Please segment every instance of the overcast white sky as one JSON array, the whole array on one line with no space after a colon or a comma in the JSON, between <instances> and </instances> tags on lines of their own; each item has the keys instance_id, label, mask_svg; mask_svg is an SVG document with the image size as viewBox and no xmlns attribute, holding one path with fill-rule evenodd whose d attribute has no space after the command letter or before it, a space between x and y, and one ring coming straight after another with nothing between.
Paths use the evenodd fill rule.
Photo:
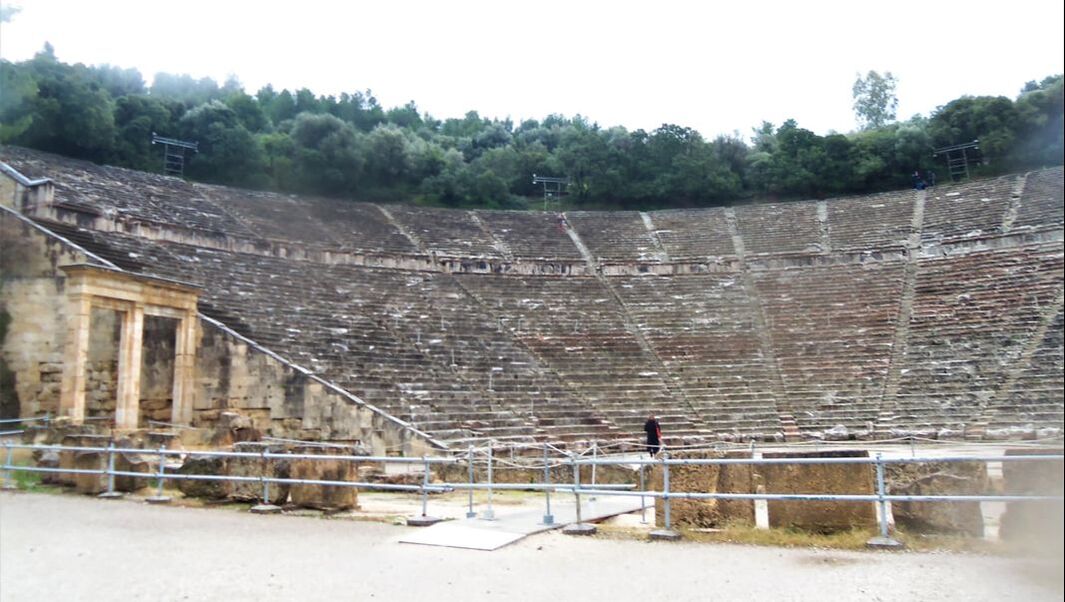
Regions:
<instances>
[{"instance_id":1,"label":"overcast white sky","mask_svg":"<svg viewBox=\"0 0 1065 602\"><path fill-rule=\"evenodd\" d=\"M1015 96L1026 81L1063 72L1063 3L1059 0L992 2L759 2L680 2L657 0L639 2L511 1L294 2L234 1L0 0L3 4L22 6L22 11L0 28L0 57L13 61L25 60L50 40L62 61L137 67L148 82L160 71L212 77L220 81L235 73L250 93L269 82L279 89L307 87L319 94L371 89L386 108L415 100L420 108L440 118L460 116L472 108L493 117L540 118L550 113L582 114L603 125L652 129L665 122L694 127L708 137L737 130L745 135L764 119L778 124L789 117L819 133L854 129L850 90L857 72L892 71L898 79L899 119L926 113L963 94Z\"/></svg>"}]
</instances>

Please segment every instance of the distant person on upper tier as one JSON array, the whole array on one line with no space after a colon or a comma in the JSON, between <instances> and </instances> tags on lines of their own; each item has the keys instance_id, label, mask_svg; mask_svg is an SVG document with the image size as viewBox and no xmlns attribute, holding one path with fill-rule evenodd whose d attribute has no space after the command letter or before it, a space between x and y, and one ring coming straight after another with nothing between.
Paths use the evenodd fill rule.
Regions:
<instances>
[{"instance_id":1,"label":"distant person on upper tier","mask_svg":"<svg viewBox=\"0 0 1065 602\"><path fill-rule=\"evenodd\" d=\"M912 178L913 186L915 190L923 190L927 187L923 179L922 179L919 171L913 171Z\"/></svg>"},{"instance_id":2,"label":"distant person on upper tier","mask_svg":"<svg viewBox=\"0 0 1065 602\"><path fill-rule=\"evenodd\" d=\"M660 449L662 437L660 425L653 412L645 423L644 428L647 438L646 446L651 457L654 457Z\"/></svg>"}]
</instances>

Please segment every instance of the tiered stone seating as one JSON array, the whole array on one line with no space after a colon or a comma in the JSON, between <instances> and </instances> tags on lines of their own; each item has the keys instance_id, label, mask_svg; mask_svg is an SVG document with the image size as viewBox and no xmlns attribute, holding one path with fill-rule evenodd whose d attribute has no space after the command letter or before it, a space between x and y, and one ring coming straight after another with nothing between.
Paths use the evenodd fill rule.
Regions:
<instances>
[{"instance_id":1,"label":"tiered stone seating","mask_svg":"<svg viewBox=\"0 0 1065 602\"><path fill-rule=\"evenodd\" d=\"M403 205L392 205L387 209L404 228L415 236L431 251L451 256L466 257L501 257L500 253L491 237L478 225L470 212L460 210L412 207Z\"/></svg>"},{"instance_id":2,"label":"tiered stone seating","mask_svg":"<svg viewBox=\"0 0 1065 602\"><path fill-rule=\"evenodd\" d=\"M889 367L904 275L903 263L883 262L872 264L799 268L755 272L754 277L785 390L783 404L794 417L801 432L818 433L841 426L848 430L848 435L867 436L872 429L878 416L885 378Z\"/></svg>"},{"instance_id":3,"label":"tiered stone seating","mask_svg":"<svg viewBox=\"0 0 1065 602\"><path fill-rule=\"evenodd\" d=\"M0 159L29 177L48 177L54 179L56 206L72 209L94 215L103 215L118 221L134 221L200 230L204 232L249 238L255 238L253 233L201 194L196 187L181 179L156 174L100 165L6 145L0 154Z\"/></svg>"},{"instance_id":4,"label":"tiered stone seating","mask_svg":"<svg viewBox=\"0 0 1065 602\"><path fill-rule=\"evenodd\" d=\"M235 217L259 237L276 241L293 242L312 248L339 248L343 242L330 236L323 223L313 215L314 202L307 198L291 196L268 192L252 191L218 186L196 185L197 190L229 214Z\"/></svg>"},{"instance_id":5,"label":"tiered stone seating","mask_svg":"<svg viewBox=\"0 0 1065 602\"><path fill-rule=\"evenodd\" d=\"M1065 387L1063 349L1064 344L1063 337L1063 314L1059 311L1027 364L1023 365L1008 397L996 396L990 408L990 416L987 427L987 434L992 437L1011 438L1020 432L1026 435L1055 424L1060 429L1063 423L1063 409L1065 402L1063 391Z\"/></svg>"},{"instance_id":6,"label":"tiered stone seating","mask_svg":"<svg viewBox=\"0 0 1065 602\"><path fill-rule=\"evenodd\" d=\"M507 329L599 413L617 425L623 433L633 438L642 437L642 426L649 412L656 412L666 434L672 437L704 434L693 412L672 395L653 357L644 350L634 336L627 331L616 301L597 279L585 277L534 277L467 275L455 275L465 288L477 298L486 311L493 312Z\"/></svg>"},{"instance_id":7,"label":"tiered stone seating","mask_svg":"<svg viewBox=\"0 0 1065 602\"><path fill-rule=\"evenodd\" d=\"M1004 382L1007 372L1040 322L1043 309L1054 302L1061 286L1063 264L1060 246L1050 246L976 252L956 256L919 260L907 353L902 364L897 400L897 416L891 426L900 431L934 431L942 429L958 434L981 415L985 406Z\"/></svg>"},{"instance_id":8,"label":"tiered stone seating","mask_svg":"<svg viewBox=\"0 0 1065 602\"><path fill-rule=\"evenodd\" d=\"M922 234L922 240L947 240L997 234L1002 232L1002 226L1017 180L1017 176L1007 176L993 179L973 181L955 185L944 185L929 189L926 193Z\"/></svg>"},{"instance_id":9,"label":"tiered stone seating","mask_svg":"<svg viewBox=\"0 0 1065 602\"><path fill-rule=\"evenodd\" d=\"M656 229L657 235L664 249L671 259L704 259L708 257L715 257L735 255L734 245L728 230L725 212L721 207L710 209L690 209L654 211L649 214Z\"/></svg>"},{"instance_id":10,"label":"tiered stone seating","mask_svg":"<svg viewBox=\"0 0 1065 602\"><path fill-rule=\"evenodd\" d=\"M423 261L425 252L493 261L502 272L539 260L584 260L566 229L575 229L594 257L609 262L661 259L640 213L571 213L564 224L557 213L474 212L392 206L385 213L376 205L241 191L81 162L5 146L0 158L28 176L53 178L58 208L78 212L78 223L128 222L130 234L90 231L51 221L51 213L41 210L38 223L128 270L188 281L204 287L200 310L258 343L446 441L550 441L572 444L593 439L639 439L647 412L660 414L667 436L775 437L782 427L780 413L793 415L800 429L812 435L841 425L860 437L879 413L878 431L1026 433L1062 427L1062 318L1055 305L1062 286L1062 169L942 187L927 191L920 259L895 259L911 228L916 191L824 201L828 219L821 223L816 202L736 207L737 231L753 261L741 266L729 261L716 268L743 272L602 277L445 273L448 263ZM662 248L674 262L736 255L725 209L656 211L649 214ZM399 255L370 265L404 265L412 269L370 268L327 253L298 253L299 249ZM1011 232L1040 233L988 241L1009 226ZM913 295L904 294L906 274L915 275ZM852 251L868 253L859 264Z\"/></svg>"},{"instance_id":11,"label":"tiered stone seating","mask_svg":"<svg viewBox=\"0 0 1065 602\"><path fill-rule=\"evenodd\" d=\"M512 252L514 256L525 258L581 259L581 254L565 230L560 214L550 213L507 211L477 211L476 213L496 238L503 242Z\"/></svg>"},{"instance_id":12,"label":"tiered stone seating","mask_svg":"<svg viewBox=\"0 0 1065 602\"><path fill-rule=\"evenodd\" d=\"M755 328L753 310L737 274L702 274L670 277L650 275L612 279L613 284L645 337L652 345L706 426L720 436L758 439L773 438L782 430L773 392L772 373L763 356Z\"/></svg>"},{"instance_id":13,"label":"tiered stone seating","mask_svg":"<svg viewBox=\"0 0 1065 602\"><path fill-rule=\"evenodd\" d=\"M743 239L746 252L750 254L785 253L808 253L822 251L822 247L816 203L807 201L781 204L763 204L740 206L735 209L738 229Z\"/></svg>"},{"instance_id":14,"label":"tiered stone seating","mask_svg":"<svg viewBox=\"0 0 1065 602\"><path fill-rule=\"evenodd\" d=\"M613 438L617 429L563 383L556 374L545 366L514 338L511 328L482 309L463 289L454 277L444 276L426 280L417 287L425 302L421 310L428 308L436 318L425 318L417 322L423 344L427 343L426 353L483 390L492 407L506 408L526 418L535 428L535 439L548 439L563 443Z\"/></svg>"},{"instance_id":15,"label":"tiered stone seating","mask_svg":"<svg viewBox=\"0 0 1065 602\"><path fill-rule=\"evenodd\" d=\"M827 202L829 239L833 250L877 250L898 249L904 247L913 229L912 225L915 191L896 191L881 194L832 199Z\"/></svg>"},{"instance_id":16,"label":"tiered stone seating","mask_svg":"<svg viewBox=\"0 0 1065 602\"><path fill-rule=\"evenodd\" d=\"M658 260L660 255L639 213L631 211L622 212L566 212L566 218L571 226L578 232L582 241L596 257L605 260Z\"/></svg>"},{"instance_id":17,"label":"tiered stone seating","mask_svg":"<svg viewBox=\"0 0 1065 602\"><path fill-rule=\"evenodd\" d=\"M1013 229L1022 228L1041 229L1054 226L1060 227L1065 221L1063 204L1065 181L1065 172L1059 167L1030 173L1027 177L1016 219L1012 225Z\"/></svg>"}]
</instances>

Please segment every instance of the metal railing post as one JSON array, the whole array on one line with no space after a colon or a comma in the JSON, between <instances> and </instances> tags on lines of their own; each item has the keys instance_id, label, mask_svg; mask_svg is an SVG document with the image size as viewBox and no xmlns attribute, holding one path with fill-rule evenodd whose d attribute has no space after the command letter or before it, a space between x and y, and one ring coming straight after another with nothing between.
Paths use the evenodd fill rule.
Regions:
<instances>
[{"instance_id":1,"label":"metal railing post","mask_svg":"<svg viewBox=\"0 0 1065 602\"><path fill-rule=\"evenodd\" d=\"M487 508L482 515L482 518L486 520L495 520L495 517L493 505L493 448L489 443L487 458L487 490L488 494L487 499Z\"/></svg>"},{"instance_id":2,"label":"metal railing post","mask_svg":"<svg viewBox=\"0 0 1065 602\"><path fill-rule=\"evenodd\" d=\"M165 454L166 448L165 443L160 445L158 452L159 459L157 477L157 488L156 495L146 498L147 502L153 504L163 504L171 502L171 498L163 494L165 474Z\"/></svg>"},{"instance_id":3,"label":"metal railing post","mask_svg":"<svg viewBox=\"0 0 1065 602\"><path fill-rule=\"evenodd\" d=\"M592 457L593 461L591 469L591 486L594 488L596 484L596 471L597 465L594 460L597 460L598 450L598 446L596 442L593 442L592 447Z\"/></svg>"},{"instance_id":4,"label":"metal railing post","mask_svg":"<svg viewBox=\"0 0 1065 602\"><path fill-rule=\"evenodd\" d=\"M429 463L424 454L422 457L423 461L423 479L421 491L422 506L421 517L427 517L428 493L428 488L430 480L430 468Z\"/></svg>"},{"instance_id":5,"label":"metal railing post","mask_svg":"<svg viewBox=\"0 0 1065 602\"><path fill-rule=\"evenodd\" d=\"M576 454L570 454L570 460L573 470L575 505L575 514L576 522L564 528L562 533L574 535L590 535L595 533L598 529L593 525L583 523L581 514L580 483L580 466L577 462L577 458Z\"/></svg>"},{"instance_id":6,"label":"metal railing post","mask_svg":"<svg viewBox=\"0 0 1065 602\"><path fill-rule=\"evenodd\" d=\"M665 462L670 454L664 450L662 460L663 473L664 513L664 526L668 531L671 527L671 509L670 486L670 473L669 464Z\"/></svg>"},{"instance_id":7,"label":"metal railing post","mask_svg":"<svg viewBox=\"0 0 1065 602\"><path fill-rule=\"evenodd\" d=\"M889 536L888 525L886 491L884 472L884 466L882 453L877 452L875 458L875 462L879 520L879 535L867 541L866 546L872 548L886 548L890 549L903 547L902 543Z\"/></svg>"},{"instance_id":8,"label":"metal railing post","mask_svg":"<svg viewBox=\"0 0 1065 602\"><path fill-rule=\"evenodd\" d=\"M548 444L545 442L543 449L544 472L545 512L543 519L543 525L554 525L554 518L551 512L550 485L551 480L550 475L550 468L548 454Z\"/></svg>"},{"instance_id":9,"label":"metal railing post","mask_svg":"<svg viewBox=\"0 0 1065 602\"><path fill-rule=\"evenodd\" d=\"M13 459L13 448L10 441L5 441L6 452L5 455L3 489L6 490L13 490L18 488L14 480Z\"/></svg>"},{"instance_id":10,"label":"metal railing post","mask_svg":"<svg viewBox=\"0 0 1065 602\"><path fill-rule=\"evenodd\" d=\"M267 456L268 450L268 446L264 445L260 453L260 481L262 489L262 498L261 503L252 507L249 511L256 514L276 514L281 512L281 507L276 505L272 504L270 493L270 483L268 474L270 466Z\"/></svg>"},{"instance_id":11,"label":"metal railing post","mask_svg":"<svg viewBox=\"0 0 1065 602\"><path fill-rule=\"evenodd\" d=\"M468 482L470 486L468 489L468 509L466 513L466 518L475 518L477 514L474 510L474 492L473 485L475 481L474 453L474 449L471 444L468 448L467 456L468 470Z\"/></svg>"},{"instance_id":12,"label":"metal railing post","mask_svg":"<svg viewBox=\"0 0 1065 602\"><path fill-rule=\"evenodd\" d=\"M639 464L639 488L641 493L645 491L645 464ZM646 497L642 495L640 497L641 509L641 523L646 524Z\"/></svg>"},{"instance_id":13,"label":"metal railing post","mask_svg":"<svg viewBox=\"0 0 1065 602\"><path fill-rule=\"evenodd\" d=\"M104 499L114 499L122 497L122 494L115 491L115 446L113 438L109 443L108 447L107 476L107 491L99 494L97 497Z\"/></svg>"},{"instance_id":14,"label":"metal railing post","mask_svg":"<svg viewBox=\"0 0 1065 602\"><path fill-rule=\"evenodd\" d=\"M652 540L675 541L680 539L680 534L676 531L672 529L671 520L670 474L668 460L670 455L663 444L660 461L663 473L663 496L664 518L664 528L651 531L650 536Z\"/></svg>"}]
</instances>

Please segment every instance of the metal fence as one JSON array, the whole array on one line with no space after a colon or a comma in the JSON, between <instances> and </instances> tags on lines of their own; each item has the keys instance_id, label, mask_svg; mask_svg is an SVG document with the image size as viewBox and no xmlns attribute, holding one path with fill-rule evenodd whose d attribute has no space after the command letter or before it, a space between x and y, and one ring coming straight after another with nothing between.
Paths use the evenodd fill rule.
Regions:
<instances>
[{"instance_id":1,"label":"metal fence","mask_svg":"<svg viewBox=\"0 0 1065 602\"><path fill-rule=\"evenodd\" d=\"M642 514L647 510L646 499L663 499L663 528L656 532L664 539L674 539L671 500L739 500L842 502L871 502L878 506L879 536L869 543L887 546L898 545L890 536L887 505L892 502L1000 502L1063 501L1062 495L958 494L913 495L888 493L885 478L886 464L1034 462L1064 461L1062 454L885 457L879 452L871 457L673 458L664 449L657 458L601 456L594 447L579 454L543 445L542 458L523 458L520 463L496 458L492 448L468 448L463 455L410 457L274 452L267 449L257 452L132 448L116 447L113 442L106 447L70 446L15 443L4 441L4 487L12 488L14 472L84 474L107 477L106 489L99 497L121 497L115 489L115 476L154 480L156 494L148 499L149 503L170 501L164 494L165 481L195 480L258 483L262 487L260 511L277 508L271 504L270 488L271 484L316 485L417 493L421 496L421 521L412 518L412 523L429 524L436 521L429 514L429 493L468 491L467 518L476 518L473 491L484 490L488 495L485 509L479 514L482 519L494 520L493 492L500 490L543 491L545 508L542 524L552 525L551 492L564 492L574 495L577 525L581 525L581 496L639 496ZM676 466L711 465L796 465L855 464L875 467L875 494L690 492L670 489L670 468ZM370 481L309 479L272 476L267 469L271 460L349 461L355 463L404 464L421 467L422 476L420 484L379 483ZM167 470L166 458L238 458L262 461L259 476L178 473ZM106 454L106 468L88 469L17 465L12 460L16 449L24 450ZM492 478L497 464L544 472L540 483L499 483ZM116 470L115 454L138 454L158 457L154 473ZM596 466L623 466L635 472L637 484L596 484ZM432 467L441 465L466 465L468 478L461 482L432 482ZM570 466L573 476L572 484L551 482L551 468ZM658 468L662 475L662 490L647 488L645 468ZM582 484L580 475L584 466L590 469L592 481ZM485 483L477 480L475 466L485 466ZM0 434L19 434L19 430Z\"/></svg>"}]
</instances>

